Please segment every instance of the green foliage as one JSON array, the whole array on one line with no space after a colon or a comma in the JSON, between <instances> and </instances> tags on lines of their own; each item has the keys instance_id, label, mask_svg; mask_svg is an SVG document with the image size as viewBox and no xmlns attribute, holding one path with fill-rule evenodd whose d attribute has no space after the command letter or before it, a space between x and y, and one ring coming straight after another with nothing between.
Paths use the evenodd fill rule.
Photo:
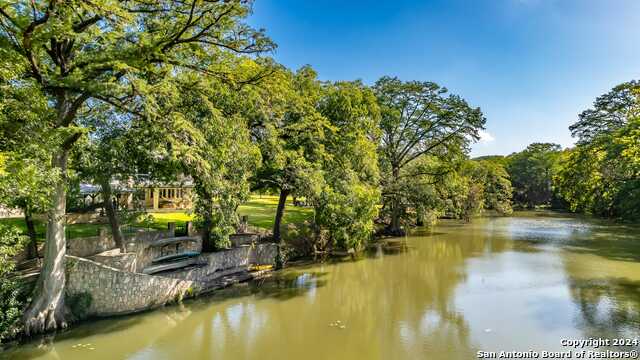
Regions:
<instances>
[{"instance_id":1,"label":"green foliage","mask_svg":"<svg viewBox=\"0 0 640 360\"><path fill-rule=\"evenodd\" d=\"M392 234L402 233L401 222L414 219L412 214L423 213L433 205L436 197L432 187L444 179L446 174L454 170L458 162L465 159L471 142L478 139L478 131L482 129L486 121L479 108L473 108L463 99L457 95L447 94L448 90L434 83L413 81L403 82L395 78L383 77L375 84L374 88L381 110L381 139L379 148L383 205L383 215L391 220L387 231Z\"/></svg>"},{"instance_id":2,"label":"green foliage","mask_svg":"<svg viewBox=\"0 0 640 360\"><path fill-rule=\"evenodd\" d=\"M46 166L42 166L42 159L34 159L21 152L2 153L4 159L3 171L0 175L0 203L10 207L17 207L23 209L28 209L32 212L38 213L46 210L50 204L52 186L58 174Z\"/></svg>"},{"instance_id":3,"label":"green foliage","mask_svg":"<svg viewBox=\"0 0 640 360\"><path fill-rule=\"evenodd\" d=\"M632 81L615 86L610 92L599 97L595 100L593 108L583 111L579 116L579 120L570 126L571 131L573 136L578 138L578 145L587 145L593 141L599 136L606 136L619 129L625 126L630 118L634 118L640 116L640 104L638 101L638 94L640 91L640 82L636 81Z\"/></svg>"},{"instance_id":4,"label":"green foliage","mask_svg":"<svg viewBox=\"0 0 640 360\"><path fill-rule=\"evenodd\" d=\"M383 191L395 193L405 208L400 215L400 220L408 224L414 223L418 224L426 222L428 224L433 222L428 220L435 215L443 215L445 211L443 202L451 188L451 179L457 175L455 164L441 161L437 157L425 155L406 166L403 173L398 176L396 180L390 183L383 182ZM382 210L383 217L392 217L392 208L385 204Z\"/></svg>"},{"instance_id":5,"label":"green foliage","mask_svg":"<svg viewBox=\"0 0 640 360\"><path fill-rule=\"evenodd\" d=\"M311 198L320 191L319 189L323 182L320 161L324 155L323 139L330 127L326 119L318 112L317 105L322 93L322 86L315 72L308 66L300 69L295 73L280 69L262 83L261 90L249 93L247 97L254 105L255 110L247 113L253 137L258 143L263 160L252 179L252 189L260 191L271 191L280 194L280 203L275 215L273 231L275 240L280 240L281 220L285 213L286 197L290 194L294 196Z\"/></svg>"},{"instance_id":6,"label":"green foliage","mask_svg":"<svg viewBox=\"0 0 640 360\"><path fill-rule=\"evenodd\" d=\"M18 329L18 321L22 313L23 305L18 282L12 276L12 272L15 268L15 264L13 260L14 256L21 251L27 239L14 227L0 224L0 342L6 338L12 337Z\"/></svg>"},{"instance_id":7,"label":"green foliage","mask_svg":"<svg viewBox=\"0 0 640 360\"><path fill-rule=\"evenodd\" d=\"M316 193L321 177L318 160L322 158L324 149L322 144L326 131L331 129L327 121L318 111L316 107L321 95L322 89L315 72L310 67L303 67L294 74L281 70L265 83L265 88L280 92L275 94L259 94L265 99L261 106L266 107L260 113L252 114L250 118L252 128L260 145L263 161L253 181L255 189L287 190L299 196ZM273 99L274 95L280 98ZM266 114L267 109L272 110Z\"/></svg>"},{"instance_id":8,"label":"green foliage","mask_svg":"<svg viewBox=\"0 0 640 360\"><path fill-rule=\"evenodd\" d=\"M553 199L552 179L558 169L557 166L561 151L560 145L549 143L532 143L524 150L509 156L507 168L513 188L513 199L516 204L530 208L541 205L550 205Z\"/></svg>"},{"instance_id":9,"label":"green foliage","mask_svg":"<svg viewBox=\"0 0 640 360\"><path fill-rule=\"evenodd\" d=\"M479 215L485 210L492 210L501 215L508 215L512 213L511 201L512 191L510 179L504 167L498 162L491 160L464 160L456 164L450 164L451 168L447 168L437 177L423 177L421 182L415 180L404 183L411 195L416 197L415 201L421 205L415 208L415 214L409 214L417 217L418 223L429 226L433 224L439 215L468 221L473 217ZM440 161L436 158L424 158L418 163L427 168L436 166Z\"/></svg>"},{"instance_id":10,"label":"green foliage","mask_svg":"<svg viewBox=\"0 0 640 360\"><path fill-rule=\"evenodd\" d=\"M355 174L351 174L349 179L330 179L331 186L326 186L315 201L315 208L316 212L315 221L321 235L329 242L328 246L334 246L344 249L360 249L367 243L374 231L373 221L378 213L377 207L379 196L379 192L375 185L363 183L357 179Z\"/></svg>"},{"instance_id":11,"label":"green foliage","mask_svg":"<svg viewBox=\"0 0 640 360\"><path fill-rule=\"evenodd\" d=\"M240 100L234 96L234 88L223 82L211 79L199 79L188 76L181 79L177 90L178 94L166 100L164 105L168 117L173 117L180 130L167 145L167 156L175 168L182 174L189 175L194 179L196 196L195 209L197 226L205 230L207 250L229 246L228 235L234 232L238 221L236 212L239 205L248 199L250 194L249 179L260 163L260 149L252 142L246 119L243 115ZM239 68L238 75L253 76L253 70L249 73L243 73ZM242 67L244 62L236 65Z\"/></svg>"},{"instance_id":12,"label":"green foliage","mask_svg":"<svg viewBox=\"0 0 640 360\"><path fill-rule=\"evenodd\" d=\"M560 170L554 180L554 188L567 204L569 210L590 213L600 216L636 220L640 219L640 86L636 80L615 87L608 93L597 98L592 109L584 111L577 122L571 126L572 133L579 138L578 145L563 155L560 166Z\"/></svg>"},{"instance_id":13,"label":"green foliage","mask_svg":"<svg viewBox=\"0 0 640 360\"><path fill-rule=\"evenodd\" d=\"M512 213L512 209L511 202L513 189L509 175L501 162L490 159L491 160L472 161L468 161L463 168L463 173L470 177L472 182L482 187L482 201L484 209L493 210L502 215L508 215Z\"/></svg>"},{"instance_id":14,"label":"green foliage","mask_svg":"<svg viewBox=\"0 0 640 360\"><path fill-rule=\"evenodd\" d=\"M359 82L341 82L334 84L328 84L325 89L325 94L318 106L320 112L329 122L331 130L327 132L323 146L326 152L322 164L324 183L320 192L312 199L316 213L315 222L319 236L326 234L327 246L332 247L336 246L343 249L361 249L373 234L374 228L373 220L377 215L377 205L379 201L379 188L378 159L375 145L378 133L379 112L374 94Z\"/></svg>"},{"instance_id":15,"label":"green foliage","mask_svg":"<svg viewBox=\"0 0 640 360\"><path fill-rule=\"evenodd\" d=\"M472 217L480 214L484 206L484 196L483 191L484 189L482 184L474 181L470 176L465 175L462 170L448 173L443 182L438 187L439 196L437 205L446 217L470 221Z\"/></svg>"},{"instance_id":16,"label":"green foliage","mask_svg":"<svg viewBox=\"0 0 640 360\"><path fill-rule=\"evenodd\" d=\"M556 190L567 203L570 210L591 213L599 216L635 220L640 219L640 160L640 119L633 118L621 128L610 133L599 135L589 142L579 145L564 155L561 162L561 169L554 179L554 185Z\"/></svg>"}]
</instances>

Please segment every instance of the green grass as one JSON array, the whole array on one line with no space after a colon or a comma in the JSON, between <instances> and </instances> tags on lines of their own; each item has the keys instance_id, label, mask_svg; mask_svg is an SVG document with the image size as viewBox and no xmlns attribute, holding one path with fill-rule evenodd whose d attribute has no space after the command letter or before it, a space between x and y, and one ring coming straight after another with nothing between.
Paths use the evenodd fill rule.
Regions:
<instances>
[{"instance_id":1,"label":"green grass","mask_svg":"<svg viewBox=\"0 0 640 360\"><path fill-rule=\"evenodd\" d=\"M240 216L249 215L249 223L254 226L269 229L273 228L274 219L278 201L278 197L265 195L261 196L254 195L248 202L240 206L238 212ZM179 226L193 219L193 215L183 212L152 212L148 214L153 215L153 221L148 227L158 229L166 229L169 222L176 222ZM312 208L293 206L291 198L288 198L283 220L283 224L294 223L301 223L312 218L313 212ZM70 224L66 228L68 238L86 237L98 235L99 229L103 227L108 230L108 225L104 224ZM0 220L0 224L16 226L26 233L26 225L23 218L6 218ZM36 231L41 239L44 239L46 227L44 222L36 220Z\"/></svg>"},{"instance_id":2,"label":"green grass","mask_svg":"<svg viewBox=\"0 0 640 360\"><path fill-rule=\"evenodd\" d=\"M105 226L104 224L71 224L66 227L67 238L71 238L97 236L99 231L99 228ZM26 234L26 224L23 218L4 218L0 220L0 224L3 224L18 227L22 232ZM43 221L35 220L36 233L40 239L44 239L46 231L46 225Z\"/></svg>"},{"instance_id":3,"label":"green grass","mask_svg":"<svg viewBox=\"0 0 640 360\"><path fill-rule=\"evenodd\" d=\"M265 195L261 197L254 196L246 203L240 206L238 211L240 215L248 215L250 224L258 227L270 229L273 227L278 200L278 196L267 196ZM294 223L301 223L307 220L311 220L313 215L313 209L308 207L300 207L294 206L291 198L288 197L284 213L283 224Z\"/></svg>"},{"instance_id":4,"label":"green grass","mask_svg":"<svg viewBox=\"0 0 640 360\"><path fill-rule=\"evenodd\" d=\"M266 229L271 229L273 226L278 199L278 197L266 195L261 196L253 195L249 201L239 207L238 212L240 216L249 215L249 224ZM288 198L285 210L283 224L292 223L301 223L312 218L313 212L312 208L293 206L292 199ZM180 224L193 219L193 215L182 212L161 212L153 213L148 213L154 217L154 228L166 228L168 222L175 222Z\"/></svg>"}]
</instances>

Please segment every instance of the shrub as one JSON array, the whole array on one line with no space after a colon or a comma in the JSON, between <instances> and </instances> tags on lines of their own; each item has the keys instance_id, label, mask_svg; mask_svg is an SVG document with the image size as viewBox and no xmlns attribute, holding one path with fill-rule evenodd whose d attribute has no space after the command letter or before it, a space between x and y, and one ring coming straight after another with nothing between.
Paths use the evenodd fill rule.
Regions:
<instances>
[{"instance_id":1,"label":"shrub","mask_svg":"<svg viewBox=\"0 0 640 360\"><path fill-rule=\"evenodd\" d=\"M22 313L24 299L20 294L19 284L12 275L12 273L15 267L14 256L21 251L27 239L14 227L0 224L0 342L15 335L19 330L19 325L18 321Z\"/></svg>"}]
</instances>

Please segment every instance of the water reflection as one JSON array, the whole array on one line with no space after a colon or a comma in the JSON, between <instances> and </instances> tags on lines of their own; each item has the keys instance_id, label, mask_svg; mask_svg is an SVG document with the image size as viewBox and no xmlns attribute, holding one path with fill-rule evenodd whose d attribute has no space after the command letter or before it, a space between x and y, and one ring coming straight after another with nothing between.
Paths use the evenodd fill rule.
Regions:
<instances>
[{"instance_id":1,"label":"water reflection","mask_svg":"<svg viewBox=\"0 0 640 360\"><path fill-rule=\"evenodd\" d=\"M144 359L197 358L366 359L408 358L453 359L475 358L476 350L563 350L558 341L563 338L638 336L640 325L640 266L634 259L640 254L636 229L562 215L531 213L516 217L480 219L470 224L444 222L433 232L421 231L408 238L392 239L363 259L291 268L271 278L231 288L211 296L138 316L86 323L39 346L35 342L4 354L16 358L110 359L115 358ZM95 350L73 347L88 342Z\"/></svg>"},{"instance_id":2,"label":"water reflection","mask_svg":"<svg viewBox=\"0 0 640 360\"><path fill-rule=\"evenodd\" d=\"M640 336L640 282L621 278L608 278L595 280L574 280L570 281L571 293L580 309L582 324L592 336L614 338L628 338Z\"/></svg>"}]
</instances>

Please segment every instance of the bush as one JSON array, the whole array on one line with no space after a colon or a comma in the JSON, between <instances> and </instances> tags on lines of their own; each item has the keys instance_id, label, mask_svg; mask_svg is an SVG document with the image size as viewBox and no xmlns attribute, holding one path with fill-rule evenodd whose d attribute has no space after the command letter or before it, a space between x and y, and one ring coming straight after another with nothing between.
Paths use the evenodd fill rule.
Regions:
<instances>
[{"instance_id":1,"label":"bush","mask_svg":"<svg viewBox=\"0 0 640 360\"><path fill-rule=\"evenodd\" d=\"M365 247L366 243L371 237L374 231L374 224L373 220L378 214L377 204L380 195L378 189L373 186L357 180L355 176L351 176L348 180L335 183L333 187L327 185L315 204L316 215L315 219L320 231L320 237L325 229L328 236L328 244L329 248L361 250Z\"/></svg>"},{"instance_id":2,"label":"bush","mask_svg":"<svg viewBox=\"0 0 640 360\"><path fill-rule=\"evenodd\" d=\"M19 284L12 275L12 273L15 267L14 256L21 251L27 239L20 232L17 228L0 224L0 343L5 339L13 337L19 330L19 325L18 321L22 313L24 299L20 295L20 291Z\"/></svg>"}]
</instances>

